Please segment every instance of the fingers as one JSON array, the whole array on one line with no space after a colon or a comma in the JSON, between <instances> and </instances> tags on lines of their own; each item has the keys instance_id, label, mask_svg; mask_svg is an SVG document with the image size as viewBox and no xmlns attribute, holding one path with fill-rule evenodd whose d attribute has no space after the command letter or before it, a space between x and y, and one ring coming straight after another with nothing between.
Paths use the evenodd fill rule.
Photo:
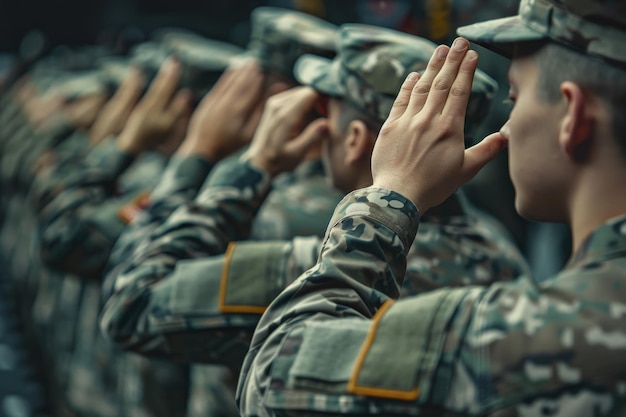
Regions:
<instances>
[{"instance_id":1,"label":"fingers","mask_svg":"<svg viewBox=\"0 0 626 417\"><path fill-rule=\"evenodd\" d=\"M157 75L153 81L145 97L146 101L151 103L157 107L162 108L166 107L177 89L181 74L182 71L180 62L174 58L168 58L161 67Z\"/></svg>"},{"instance_id":2,"label":"fingers","mask_svg":"<svg viewBox=\"0 0 626 417\"><path fill-rule=\"evenodd\" d=\"M450 93L451 88L458 76L460 67L469 49L469 42L462 38L457 38L454 42L447 55L444 65L433 80L431 90L426 101L425 106L432 114L437 114L441 113Z\"/></svg>"},{"instance_id":3,"label":"fingers","mask_svg":"<svg viewBox=\"0 0 626 417\"><path fill-rule=\"evenodd\" d=\"M308 150L314 145L325 139L328 135L329 130L328 123L328 119L324 118L320 118L310 123L302 133L288 143L290 153L299 157L303 157Z\"/></svg>"},{"instance_id":4,"label":"fingers","mask_svg":"<svg viewBox=\"0 0 626 417\"><path fill-rule=\"evenodd\" d=\"M478 61L478 54L474 51L468 51L462 61L455 79L450 89L446 102L442 111L442 115L455 118L459 120L463 120L466 112L468 102L471 92L473 79Z\"/></svg>"},{"instance_id":5,"label":"fingers","mask_svg":"<svg viewBox=\"0 0 626 417\"><path fill-rule=\"evenodd\" d=\"M319 97L319 93L309 87L297 87L279 94L275 96L275 101L279 107L289 105L289 111L299 115L306 115L313 107L315 102Z\"/></svg>"},{"instance_id":6,"label":"fingers","mask_svg":"<svg viewBox=\"0 0 626 417\"><path fill-rule=\"evenodd\" d=\"M184 89L177 92L172 102L170 107L176 119L187 116L191 113L192 109L192 104L193 95L191 91L186 89Z\"/></svg>"},{"instance_id":7,"label":"fingers","mask_svg":"<svg viewBox=\"0 0 626 417\"><path fill-rule=\"evenodd\" d=\"M236 70L237 72L231 84L224 94L231 94L235 97L239 97L242 107L242 111L247 113L252 111L262 99L264 82L264 77L258 66L253 63L244 66Z\"/></svg>"},{"instance_id":8,"label":"fingers","mask_svg":"<svg viewBox=\"0 0 626 417\"><path fill-rule=\"evenodd\" d=\"M408 107L408 111L412 114L416 114L420 112L424 106L431 90L433 81L445 63L449 50L448 46L442 45L434 50L434 52L423 75L419 79L413 88Z\"/></svg>"},{"instance_id":9,"label":"fingers","mask_svg":"<svg viewBox=\"0 0 626 417\"><path fill-rule=\"evenodd\" d=\"M411 72L407 77L403 83L399 92L394 102L388 118L393 120L401 116L405 111L409 103L412 91L420 76L419 73Z\"/></svg>"},{"instance_id":10,"label":"fingers","mask_svg":"<svg viewBox=\"0 0 626 417\"><path fill-rule=\"evenodd\" d=\"M507 141L499 131L484 138L482 141L466 150L461 171L461 176L464 180L466 182L473 178L486 164L492 160L503 150L507 147Z\"/></svg>"},{"instance_id":11,"label":"fingers","mask_svg":"<svg viewBox=\"0 0 626 417\"><path fill-rule=\"evenodd\" d=\"M111 100L121 107L120 111L124 113L129 113L140 98L145 84L145 78L140 70L133 68L129 74L124 78Z\"/></svg>"}]
</instances>

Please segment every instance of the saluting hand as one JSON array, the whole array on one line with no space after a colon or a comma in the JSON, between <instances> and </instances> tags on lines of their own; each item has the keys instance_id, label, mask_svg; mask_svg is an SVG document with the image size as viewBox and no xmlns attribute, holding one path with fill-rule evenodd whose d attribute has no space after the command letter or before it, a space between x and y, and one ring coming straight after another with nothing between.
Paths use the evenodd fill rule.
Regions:
<instances>
[{"instance_id":1,"label":"saluting hand","mask_svg":"<svg viewBox=\"0 0 626 417\"><path fill-rule=\"evenodd\" d=\"M178 86L181 75L181 64L175 58L169 58L162 66L145 95L133 110L125 126L118 139L118 148L130 154L138 154L146 150L154 148L171 138L175 133L180 131L180 124L186 124L191 110L191 92L187 90L178 90Z\"/></svg>"},{"instance_id":2,"label":"saluting hand","mask_svg":"<svg viewBox=\"0 0 626 417\"><path fill-rule=\"evenodd\" d=\"M267 102L258 127L249 150L245 153L244 158L249 159L252 164L264 170L273 176L283 172L292 170L302 162L308 150L313 146L321 142L328 134L328 119L320 118L306 125L310 113L319 95L316 91L309 87L296 87L270 97Z\"/></svg>"},{"instance_id":3,"label":"saluting hand","mask_svg":"<svg viewBox=\"0 0 626 417\"><path fill-rule=\"evenodd\" d=\"M464 133L463 129L466 109L471 90L473 77L478 61L477 52L469 50L469 41L459 37L451 48L443 45L437 48L430 60L427 69L421 77L416 73L410 74L405 81L395 101L389 116L382 128L375 145L372 157L373 185L393 190L411 199L422 213L444 201L460 186L469 180L505 147L506 143L499 134L490 135L478 144L466 150L464 144Z\"/></svg>"},{"instance_id":4,"label":"saluting hand","mask_svg":"<svg viewBox=\"0 0 626 417\"><path fill-rule=\"evenodd\" d=\"M121 133L132 111L141 96L146 81L140 70L136 68L132 68L124 78L114 94L103 107L90 130L89 134L91 145L96 145L110 135L117 135Z\"/></svg>"},{"instance_id":5,"label":"saluting hand","mask_svg":"<svg viewBox=\"0 0 626 417\"><path fill-rule=\"evenodd\" d=\"M252 135L258 123L264 102L263 95L264 75L255 63L250 62L241 66L228 69L202 100L193 114L190 121L187 135L178 152L182 155L199 155L216 162L230 155L249 143Z\"/></svg>"}]
</instances>

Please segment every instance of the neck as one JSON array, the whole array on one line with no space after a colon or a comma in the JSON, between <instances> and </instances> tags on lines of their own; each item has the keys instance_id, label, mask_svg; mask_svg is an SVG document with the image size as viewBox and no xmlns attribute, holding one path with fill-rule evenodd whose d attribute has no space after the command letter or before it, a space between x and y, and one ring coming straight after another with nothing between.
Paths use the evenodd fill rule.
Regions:
<instances>
[{"instance_id":1,"label":"neck","mask_svg":"<svg viewBox=\"0 0 626 417\"><path fill-rule=\"evenodd\" d=\"M626 193L624 193L624 178L626 178L626 169L615 167L615 169L606 169L600 175L588 176L584 180L587 184L583 184L578 188L579 192L574 194L570 205L573 209L570 214L570 224L572 232L573 253L577 252L581 245L593 231L612 218L626 214Z\"/></svg>"}]
</instances>

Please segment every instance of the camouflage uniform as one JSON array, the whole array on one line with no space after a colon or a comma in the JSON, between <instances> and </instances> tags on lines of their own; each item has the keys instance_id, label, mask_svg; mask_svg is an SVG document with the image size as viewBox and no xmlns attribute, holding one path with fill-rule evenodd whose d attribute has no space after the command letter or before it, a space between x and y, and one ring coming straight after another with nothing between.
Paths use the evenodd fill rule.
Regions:
<instances>
[{"instance_id":1,"label":"camouflage uniform","mask_svg":"<svg viewBox=\"0 0 626 417\"><path fill-rule=\"evenodd\" d=\"M59 158L59 147L50 150L47 159L54 161L38 171L33 195L38 211L41 234L41 253L46 262L66 273L48 270L49 284L39 296L36 305L37 316L46 317L58 382L62 385L68 412L96 416L119 415L185 415L189 382L188 368L165 362L158 362L121 352L103 339L97 324L101 305L102 272L114 243L123 229L142 207L141 197L155 186L166 164L165 157L154 152L143 154L136 160L115 149L115 138L110 138L88 152L85 158ZM211 45L200 52L195 44L193 59L183 61L185 81L191 86L210 73L214 80L225 65L224 55L233 56L239 52L222 51ZM110 68L113 62L108 60L103 80L109 89L118 85L127 67ZM184 45L178 45L179 56L183 59ZM201 66L213 60L214 66ZM206 60L197 65L201 58Z\"/></svg>"},{"instance_id":2,"label":"camouflage uniform","mask_svg":"<svg viewBox=\"0 0 626 417\"><path fill-rule=\"evenodd\" d=\"M254 220L249 238L262 240L271 239L289 239L298 235L322 235L334 208L343 195L330 186L320 160L304 161L294 172L284 174L274 181L272 189ZM252 32L246 55L256 58L265 72L293 84L293 64L303 53L312 53L324 56L335 55L336 27L324 21L298 12L268 7L259 7L252 12ZM174 162L184 168L171 167L171 173L159 187L160 191L151 194L151 203L122 234L114 248L107 269L105 284L105 292L109 290L116 277L132 259L128 255L164 222L174 209L186 202L192 201L201 184L197 181L212 168L205 160L204 167L198 158ZM227 370L197 365L192 368L192 388L189 409L190 416L201 415L237 415L234 405L234 382L236 375ZM164 31L157 35L162 44L173 48L182 41L195 44L194 35L178 31ZM229 170L230 164L238 165L237 156L218 163L215 175L219 175L220 170ZM217 395L225 392L231 395ZM186 56L179 53L182 60ZM141 56L149 57L147 52Z\"/></svg>"},{"instance_id":3,"label":"camouflage uniform","mask_svg":"<svg viewBox=\"0 0 626 417\"><path fill-rule=\"evenodd\" d=\"M318 262L275 299L259 322L239 380L238 402L242 416L347 414L362 415L618 416L626 414L624 363L620 360L624 351L624 277L626 273L626 214L608 220L589 235L560 274L539 285L527 278L483 287L446 288L394 301L400 293L410 244L420 225L420 214L411 201L393 191L371 187L351 193L338 205L325 238ZM464 29L459 32L472 40L512 42L549 37L608 60L625 58L619 53L624 30L599 26L586 16L597 16L607 9L619 14L623 23L626 10L615 2L523 0L520 7L521 17Z\"/></svg>"},{"instance_id":4,"label":"camouflage uniform","mask_svg":"<svg viewBox=\"0 0 626 417\"><path fill-rule=\"evenodd\" d=\"M289 239L295 236L312 234L322 236L336 204L342 197L341 193L332 187L319 159L311 159L305 161L293 172L283 174L274 181L272 190L255 219L249 238L254 240ZM310 15L296 11L272 7L257 7L251 14L251 35L246 54L258 60L262 69L268 74L292 85L296 83L293 74L294 65L298 58L305 54L326 57L332 57L336 54L337 26ZM220 162L219 167L237 163L238 155Z\"/></svg>"},{"instance_id":5,"label":"camouflage uniform","mask_svg":"<svg viewBox=\"0 0 626 417\"><path fill-rule=\"evenodd\" d=\"M249 344L251 335L262 312L281 291L314 264L321 247L321 240L316 237L301 237L288 241L247 242L231 243L248 238L257 211L270 191L271 184L268 175L241 161L215 171L193 202L179 208L137 248L115 278L114 293L105 305L102 316L102 329L118 344L148 355L173 358L178 361L216 363L238 369ZM460 194L454 196L427 218L411 252L404 290L407 294L420 293L435 288L471 284L489 284L496 280L512 279L525 270L524 263L516 249L491 220L469 208ZM363 80L368 71L380 70L387 79L401 81L414 65L423 64L432 50L432 44L410 36L361 26L346 28L346 49L341 49L335 63L345 59L352 65L353 84L358 82L359 91L372 94L359 96L359 104L379 104L375 109L382 112L387 102L387 113L391 105L390 97L372 90ZM406 65L400 72L384 72L392 58L397 67ZM387 57L371 62L366 59L369 53ZM309 57L297 65L297 69L314 59ZM344 95L334 84L334 95ZM443 274L452 269L459 274Z\"/></svg>"}]
</instances>

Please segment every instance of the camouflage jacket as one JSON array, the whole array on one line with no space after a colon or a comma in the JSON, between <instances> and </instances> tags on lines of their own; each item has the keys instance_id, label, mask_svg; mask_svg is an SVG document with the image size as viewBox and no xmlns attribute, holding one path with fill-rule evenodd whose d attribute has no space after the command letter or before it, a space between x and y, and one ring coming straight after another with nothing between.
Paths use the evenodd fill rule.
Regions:
<instances>
[{"instance_id":1,"label":"camouflage jacket","mask_svg":"<svg viewBox=\"0 0 626 417\"><path fill-rule=\"evenodd\" d=\"M46 169L39 170L33 186L32 197L38 215L42 258L50 266L81 276L99 279L114 243L126 224L119 210L133 201L143 192L151 189L155 181L159 178L165 162L164 157L155 153L147 153L136 160L132 157L116 149L114 140L110 139L93 148L85 158L76 158L52 164Z\"/></svg>"},{"instance_id":2,"label":"camouflage jacket","mask_svg":"<svg viewBox=\"0 0 626 417\"><path fill-rule=\"evenodd\" d=\"M541 286L525 278L484 287L446 288L393 301L400 293L407 264L407 253L420 221L415 205L397 193L372 187L351 193L339 204L328 231L317 264L288 287L268 308L257 327L239 379L238 402L242 416L346 414L353 415L409 415L576 416L623 415L625 408L624 350L626 251L626 216L616 218L597 229L574 256L564 271Z\"/></svg>"},{"instance_id":3,"label":"camouflage jacket","mask_svg":"<svg viewBox=\"0 0 626 417\"><path fill-rule=\"evenodd\" d=\"M309 160L302 163L293 171L282 174L272 181L272 190L264 201L253 221L249 239L256 240L290 239L296 236L307 236L311 235L322 236L337 204L343 196L341 192L333 188L325 172L322 162L318 160Z\"/></svg>"},{"instance_id":4,"label":"camouflage jacket","mask_svg":"<svg viewBox=\"0 0 626 417\"><path fill-rule=\"evenodd\" d=\"M178 209L152 237L139 246L131 256L132 261L115 277L114 293L110 296L103 311L101 324L105 333L121 346L149 355L173 358L177 361L215 363L238 368L248 347L251 334L262 312L279 293L302 273L314 265L321 246L321 239L316 237L297 237L289 241L242 242L228 243L246 238L255 213L269 190L269 181L262 173L245 164L239 169L233 164L230 169L212 177L212 181L198 196L194 203ZM468 207L462 197L456 195L426 218L409 254L404 293L414 294L440 287L473 284L487 285L497 280L513 279L526 270L525 264L518 252L493 222L485 216Z\"/></svg>"}]
</instances>

